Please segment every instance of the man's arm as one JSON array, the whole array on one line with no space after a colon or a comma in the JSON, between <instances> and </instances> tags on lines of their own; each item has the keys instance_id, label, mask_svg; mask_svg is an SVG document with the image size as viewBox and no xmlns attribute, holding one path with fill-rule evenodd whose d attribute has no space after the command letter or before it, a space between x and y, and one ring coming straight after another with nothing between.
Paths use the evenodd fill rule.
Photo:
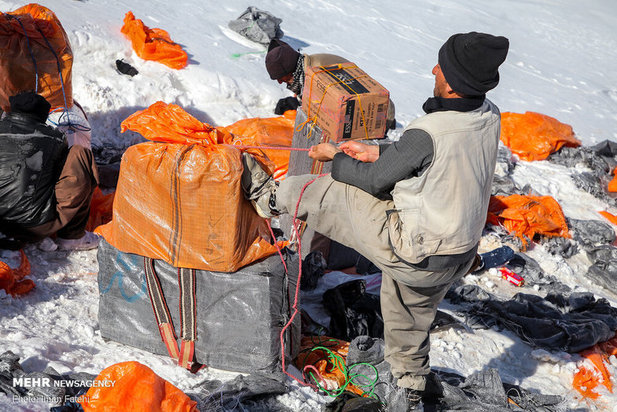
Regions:
<instances>
[{"instance_id":1,"label":"man's arm","mask_svg":"<svg viewBox=\"0 0 617 412\"><path fill-rule=\"evenodd\" d=\"M400 140L389 145L379 154L374 162L365 162L355 159L341 151L333 154L332 176L335 180L355 186L381 199L391 199L391 191L397 182L412 177L419 176L432 162L434 151L432 139L428 133L419 129L409 129L401 136ZM380 146L375 146L378 151Z\"/></svg>"}]
</instances>

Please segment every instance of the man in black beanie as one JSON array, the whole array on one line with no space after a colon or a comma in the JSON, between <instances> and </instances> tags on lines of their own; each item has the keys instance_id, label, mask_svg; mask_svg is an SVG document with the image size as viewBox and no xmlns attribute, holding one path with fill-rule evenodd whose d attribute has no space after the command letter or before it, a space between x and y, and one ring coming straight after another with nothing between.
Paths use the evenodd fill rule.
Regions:
<instances>
[{"instance_id":1,"label":"man in black beanie","mask_svg":"<svg viewBox=\"0 0 617 412\"><path fill-rule=\"evenodd\" d=\"M92 151L76 144L69 149L65 137L60 131L45 124L50 110L50 103L41 95L28 91L9 97L11 109L0 121L0 232L19 241L37 241L56 234L56 243L61 249L80 250L97 247L99 238L95 235L84 230L88 219L92 194L98 183L98 175Z\"/></svg>"},{"instance_id":2,"label":"man in black beanie","mask_svg":"<svg viewBox=\"0 0 617 412\"><path fill-rule=\"evenodd\" d=\"M429 330L439 304L452 284L477 265L477 250L486 219L500 136L500 111L485 95L500 82L498 68L505 60L509 45L507 38L472 32L451 36L439 50L437 63L431 71L435 77L433 96L422 105L426 115L412 121L398 141L387 145L368 145L355 141L345 142L338 147L326 142L312 147L308 155L318 161L333 161L331 174L317 179L313 175L291 176L277 184L266 175L250 155L244 155L245 169L242 182L245 195L263 217L295 212L311 228L359 252L382 270L381 307L384 322L385 356L399 388L404 391L411 410L440 385L431 385L429 355L430 343Z\"/></svg>"}]
</instances>

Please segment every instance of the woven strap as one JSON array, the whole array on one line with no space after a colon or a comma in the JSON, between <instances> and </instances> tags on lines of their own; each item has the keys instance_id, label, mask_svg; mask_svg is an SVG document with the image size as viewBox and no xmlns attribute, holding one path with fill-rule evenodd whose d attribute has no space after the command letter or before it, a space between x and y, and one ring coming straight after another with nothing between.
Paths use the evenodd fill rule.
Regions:
<instances>
[{"instance_id":1,"label":"woven strap","mask_svg":"<svg viewBox=\"0 0 617 412\"><path fill-rule=\"evenodd\" d=\"M162 339L166 346L170 356L177 361L180 366L195 372L204 366L194 361L194 347L197 336L196 321L196 301L195 297L196 283L195 269L178 268L178 283L180 291L180 308L181 334L182 342L179 350L173 323L158 276L154 268L154 260L144 256L144 267L147 287L154 314Z\"/></svg>"}]
</instances>

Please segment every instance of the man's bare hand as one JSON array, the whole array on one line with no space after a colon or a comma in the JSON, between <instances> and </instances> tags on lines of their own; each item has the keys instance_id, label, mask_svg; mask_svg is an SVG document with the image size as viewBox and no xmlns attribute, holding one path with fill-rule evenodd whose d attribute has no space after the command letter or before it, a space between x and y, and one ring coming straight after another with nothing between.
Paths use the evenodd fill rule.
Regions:
<instances>
[{"instance_id":1,"label":"man's bare hand","mask_svg":"<svg viewBox=\"0 0 617 412\"><path fill-rule=\"evenodd\" d=\"M336 153L342 152L341 150L335 146L329 143L321 143L311 147L308 153L309 157L315 160L324 162L331 161Z\"/></svg>"},{"instance_id":2,"label":"man's bare hand","mask_svg":"<svg viewBox=\"0 0 617 412\"><path fill-rule=\"evenodd\" d=\"M344 153L354 158L363 162L375 162L379 157L379 147L376 145L370 145L362 143L355 141L349 141L342 143L339 147Z\"/></svg>"}]
</instances>

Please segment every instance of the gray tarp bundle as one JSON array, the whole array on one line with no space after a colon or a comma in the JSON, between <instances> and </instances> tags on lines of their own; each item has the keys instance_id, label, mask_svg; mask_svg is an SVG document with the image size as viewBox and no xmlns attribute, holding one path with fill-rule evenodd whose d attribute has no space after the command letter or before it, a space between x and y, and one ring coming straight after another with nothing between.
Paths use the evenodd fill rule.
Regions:
<instances>
[{"instance_id":1,"label":"gray tarp bundle","mask_svg":"<svg viewBox=\"0 0 617 412\"><path fill-rule=\"evenodd\" d=\"M228 27L234 31L251 40L261 44L268 45L272 39L282 37L283 33L280 28L280 24L282 20L265 11L260 10L255 7L251 6L235 20L229 21Z\"/></svg>"},{"instance_id":2,"label":"gray tarp bundle","mask_svg":"<svg viewBox=\"0 0 617 412\"><path fill-rule=\"evenodd\" d=\"M289 276L285 276L283 265L279 256L275 255L245 267L234 273L197 271L196 292L197 320L197 340L195 344L196 361L216 368L239 372L261 372L276 375L282 379L280 352L280 332L289 319L297 278L297 255L288 259ZM99 272L98 277L100 296L99 311L101 337L164 355L168 353L159 333L145 283L143 257L121 252L103 240L98 249ZM156 259L155 266L173 321L177 336L180 336L179 299L177 268ZM286 354L294 358L299 350L300 336L300 318L299 313L285 335Z\"/></svg>"},{"instance_id":3,"label":"gray tarp bundle","mask_svg":"<svg viewBox=\"0 0 617 412\"><path fill-rule=\"evenodd\" d=\"M507 301L500 301L476 285L465 285L448 292L447 298L453 303L469 302L473 304L462 309L467 315L472 327L483 327L500 326L512 331L524 341L533 346L549 350L576 353L597 343L605 341L613 337L617 328L617 308L612 307L606 299L595 299L594 294L576 292L568 294L550 293L544 298L535 295L519 293Z\"/></svg>"}]
</instances>

